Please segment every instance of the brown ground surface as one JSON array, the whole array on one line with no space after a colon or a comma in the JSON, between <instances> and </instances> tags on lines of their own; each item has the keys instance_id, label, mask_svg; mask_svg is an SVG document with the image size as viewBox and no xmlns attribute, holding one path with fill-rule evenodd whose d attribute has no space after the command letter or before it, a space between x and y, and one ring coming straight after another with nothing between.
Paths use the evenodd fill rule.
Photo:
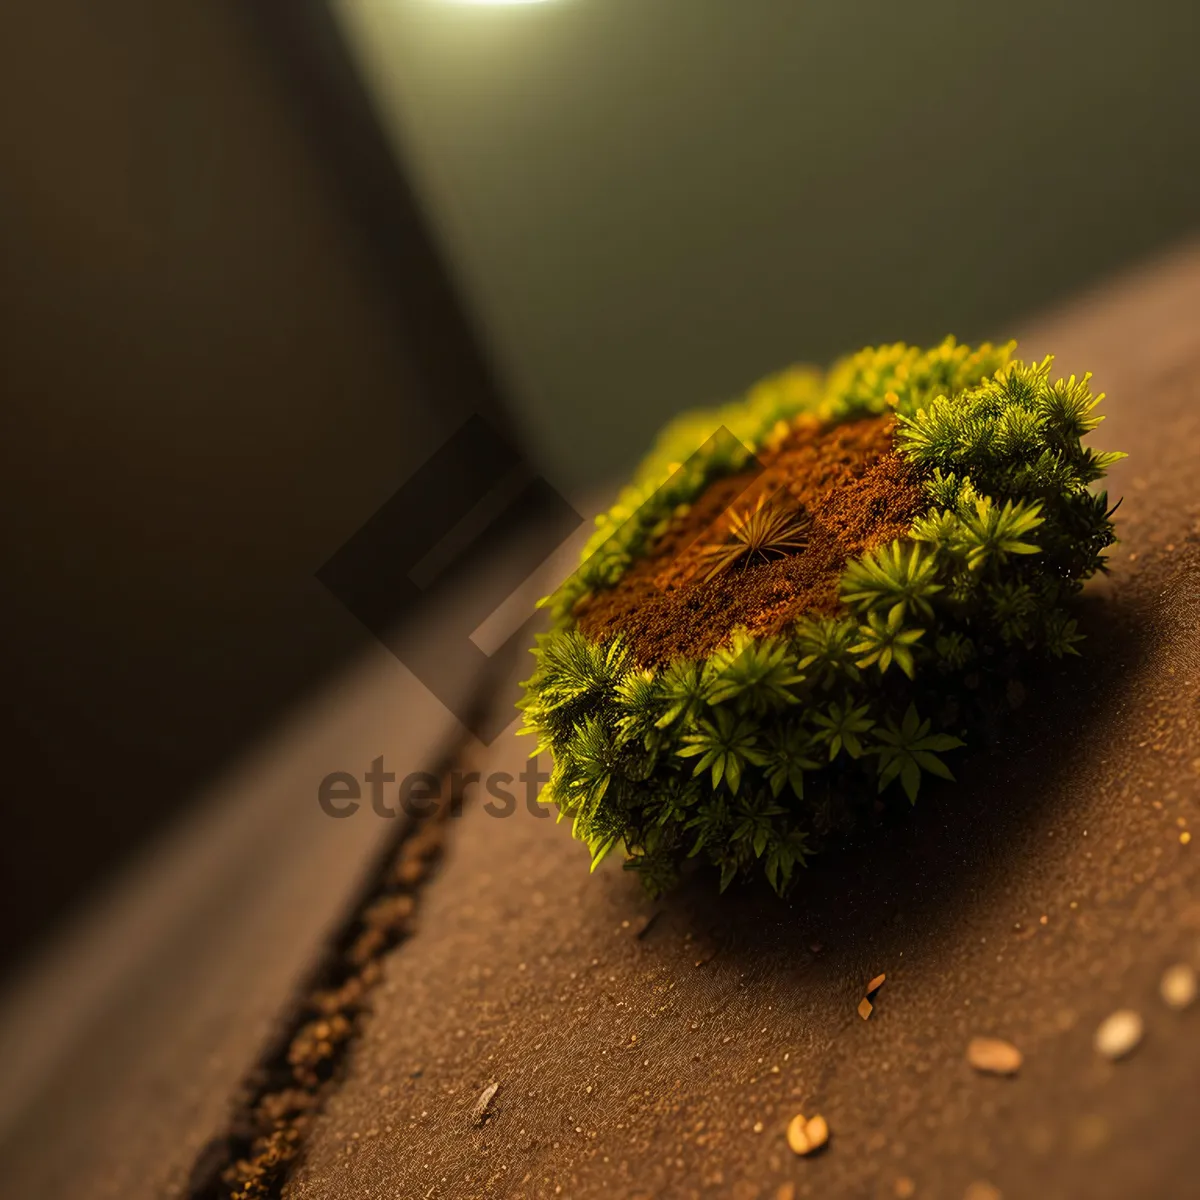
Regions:
<instances>
[{"instance_id":1,"label":"brown ground surface","mask_svg":"<svg viewBox=\"0 0 1200 1200\"><path fill-rule=\"evenodd\" d=\"M473 805L453 828L443 871L425 893L419 932L386 958L374 1009L284 1194L290 1199L525 1197L963 1197L971 1184L987 1180L1009 1198L1166 1199L1200 1196L1193 1146L1200 1109L1200 1006L1174 1013L1156 995L1161 970L1175 960L1200 964L1200 840L1181 841L1200 821L1200 252L1080 305L1024 342L1027 355L1057 348L1064 371L1091 367L1112 398L1101 440L1132 455L1112 476L1113 495L1125 494L1112 575L1090 591L1087 657L1056 670L1018 712L998 744L963 755L957 785L929 791L908 819L867 841L820 858L785 905L752 891L715 898L703 878L653 908L618 865L588 877L585 851L564 828L518 809L502 820ZM1146 1038L1125 1062L1098 1059L1092 1035L1106 1014L1126 1005L1144 1014ZM1026 1056L1016 1078L976 1075L963 1056L975 1035L1009 1038ZM824 1113L833 1133L827 1149L809 1160L791 1155L783 1131L796 1111ZM527 749L509 735L478 756L481 769L516 773ZM855 1013L868 979L887 973L868 1022ZM491 1119L475 1123L476 1100L497 1082Z\"/></svg>"},{"instance_id":2,"label":"brown ground surface","mask_svg":"<svg viewBox=\"0 0 1200 1200\"><path fill-rule=\"evenodd\" d=\"M854 421L823 431L806 422L797 426L778 447L757 454L762 473L737 475L715 481L613 588L600 592L580 608L580 629L596 640L624 634L642 665L662 665L679 656L699 658L711 652L739 625L757 634L777 633L805 612L833 612L839 608L837 583L847 560L905 533L925 503L917 475L893 449L894 420L891 416ZM730 516L748 511L762 497L788 497L809 518L808 543L801 552L752 563L745 560L712 578L705 548L726 542Z\"/></svg>"},{"instance_id":3,"label":"brown ground surface","mask_svg":"<svg viewBox=\"0 0 1200 1200\"><path fill-rule=\"evenodd\" d=\"M379 755L393 771L433 768L462 739L462 726L381 644L296 712L196 802L195 814L102 895L16 987L0 997L0 1192L4 1200L157 1200L185 1194L188 1184L220 1164L221 1134L228 1133L232 1101L264 1049L295 1028L295 1006L335 948L386 851L405 833L407 821L376 819L368 805L352 819L331 820L316 803L319 781L333 769L362 774ZM444 682L457 686L459 704L496 683L456 669ZM450 630L462 629L465 614L447 606L441 614ZM28 801L53 805L59 798L48 788Z\"/></svg>"}]
</instances>

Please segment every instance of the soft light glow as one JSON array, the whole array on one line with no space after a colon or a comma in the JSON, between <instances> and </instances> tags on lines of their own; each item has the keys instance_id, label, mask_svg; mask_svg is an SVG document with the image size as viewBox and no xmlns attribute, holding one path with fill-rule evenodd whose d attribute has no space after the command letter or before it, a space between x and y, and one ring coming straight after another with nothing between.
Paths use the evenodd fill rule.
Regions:
<instances>
[{"instance_id":1,"label":"soft light glow","mask_svg":"<svg viewBox=\"0 0 1200 1200\"><path fill-rule=\"evenodd\" d=\"M450 2L460 4L469 4L481 6L496 6L541 3L547 2L547 0L450 0Z\"/></svg>"}]
</instances>

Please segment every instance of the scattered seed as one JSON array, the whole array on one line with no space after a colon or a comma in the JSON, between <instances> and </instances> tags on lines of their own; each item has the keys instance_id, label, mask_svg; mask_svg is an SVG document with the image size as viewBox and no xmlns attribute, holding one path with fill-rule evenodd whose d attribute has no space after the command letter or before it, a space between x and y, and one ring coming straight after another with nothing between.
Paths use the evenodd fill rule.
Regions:
<instances>
[{"instance_id":1,"label":"scattered seed","mask_svg":"<svg viewBox=\"0 0 1200 1200\"><path fill-rule=\"evenodd\" d=\"M971 1066L982 1072L1001 1075L1014 1075L1019 1069L1023 1060L1021 1052L1011 1043L1002 1039L989 1037L977 1037L970 1040L967 1050L967 1058Z\"/></svg>"},{"instance_id":2,"label":"scattered seed","mask_svg":"<svg viewBox=\"0 0 1200 1200\"><path fill-rule=\"evenodd\" d=\"M1160 994L1164 1002L1174 1010L1182 1010L1191 1005L1196 998L1198 988L1196 971L1188 964L1179 963L1167 968L1160 981Z\"/></svg>"},{"instance_id":3,"label":"scattered seed","mask_svg":"<svg viewBox=\"0 0 1200 1200\"><path fill-rule=\"evenodd\" d=\"M873 1011L873 1006L869 999L863 998L857 1007L858 1014L864 1021L868 1019Z\"/></svg>"},{"instance_id":4,"label":"scattered seed","mask_svg":"<svg viewBox=\"0 0 1200 1200\"><path fill-rule=\"evenodd\" d=\"M479 1127L484 1124L490 1114L492 1102L500 1086L499 1082L493 1082L484 1089L474 1107L472 1115L472 1124Z\"/></svg>"},{"instance_id":5,"label":"scattered seed","mask_svg":"<svg viewBox=\"0 0 1200 1200\"><path fill-rule=\"evenodd\" d=\"M828 1141L829 1131L825 1118L819 1114L807 1120L803 1114L797 1114L790 1123L787 1130L787 1140L790 1148L798 1155L805 1156L821 1148Z\"/></svg>"},{"instance_id":6,"label":"scattered seed","mask_svg":"<svg viewBox=\"0 0 1200 1200\"><path fill-rule=\"evenodd\" d=\"M790 1148L798 1155L805 1155L810 1152L811 1148L806 1132L806 1120L803 1114L797 1114L788 1125L786 1136Z\"/></svg>"},{"instance_id":7,"label":"scattered seed","mask_svg":"<svg viewBox=\"0 0 1200 1200\"><path fill-rule=\"evenodd\" d=\"M829 1136L829 1132L826 1120L822 1115L817 1114L808 1122L807 1133L810 1143L815 1150L826 1143Z\"/></svg>"},{"instance_id":8,"label":"scattered seed","mask_svg":"<svg viewBox=\"0 0 1200 1200\"><path fill-rule=\"evenodd\" d=\"M1188 845L1191 840L1191 833L1185 830L1179 834L1179 841L1181 845Z\"/></svg>"},{"instance_id":9,"label":"scattered seed","mask_svg":"<svg viewBox=\"0 0 1200 1200\"><path fill-rule=\"evenodd\" d=\"M1117 1060L1129 1054L1141 1041L1144 1030L1143 1018L1135 1010L1123 1009L1113 1013L1102 1022L1096 1032L1094 1042L1097 1051L1111 1060Z\"/></svg>"},{"instance_id":10,"label":"scattered seed","mask_svg":"<svg viewBox=\"0 0 1200 1200\"><path fill-rule=\"evenodd\" d=\"M868 998L882 986L886 979L886 975L881 973L875 977L867 984L866 991Z\"/></svg>"},{"instance_id":11,"label":"scattered seed","mask_svg":"<svg viewBox=\"0 0 1200 1200\"><path fill-rule=\"evenodd\" d=\"M910 1177L902 1176L896 1179L894 1186L894 1194L897 1200L909 1200L916 1195L916 1184Z\"/></svg>"}]
</instances>

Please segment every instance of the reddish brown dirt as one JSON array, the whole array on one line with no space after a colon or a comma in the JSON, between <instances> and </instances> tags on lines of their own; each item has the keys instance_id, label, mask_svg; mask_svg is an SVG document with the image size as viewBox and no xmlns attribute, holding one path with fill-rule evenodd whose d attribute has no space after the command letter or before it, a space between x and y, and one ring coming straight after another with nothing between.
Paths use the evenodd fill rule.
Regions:
<instances>
[{"instance_id":1,"label":"reddish brown dirt","mask_svg":"<svg viewBox=\"0 0 1200 1200\"><path fill-rule=\"evenodd\" d=\"M893 450L894 417L859 419L823 431L809 423L798 425L777 448L759 453L762 474L745 473L715 481L663 536L648 556L638 561L616 585L587 599L579 608L579 627L596 641L622 634L643 666L663 665L678 657L706 657L740 625L755 634L776 634L804 613L833 613L839 606L837 585L846 561L904 534L925 504L917 473ZM704 547L725 542L730 516L748 510L761 495L773 495L781 488L813 518L806 548L768 561L739 564L710 579Z\"/></svg>"}]
</instances>

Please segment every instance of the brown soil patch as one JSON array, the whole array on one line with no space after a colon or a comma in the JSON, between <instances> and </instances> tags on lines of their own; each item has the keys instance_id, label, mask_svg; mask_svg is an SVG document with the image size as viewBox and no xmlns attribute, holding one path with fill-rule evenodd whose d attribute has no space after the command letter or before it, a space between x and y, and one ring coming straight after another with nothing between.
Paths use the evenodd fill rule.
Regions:
<instances>
[{"instance_id":1,"label":"brown soil patch","mask_svg":"<svg viewBox=\"0 0 1200 1200\"><path fill-rule=\"evenodd\" d=\"M904 534L927 503L916 471L893 450L894 418L888 415L821 429L807 423L794 428L776 448L758 453L762 475L742 474L715 481L615 586L587 598L578 609L579 628L594 641L624 635L641 665L662 666L679 657L694 658L710 655L740 625L756 635L776 634L805 613L834 613L839 609L838 581L848 560ZM808 546L788 556L734 566L711 579L704 548L726 540L730 516L750 510L760 495L775 495L780 489L811 516Z\"/></svg>"}]
</instances>

